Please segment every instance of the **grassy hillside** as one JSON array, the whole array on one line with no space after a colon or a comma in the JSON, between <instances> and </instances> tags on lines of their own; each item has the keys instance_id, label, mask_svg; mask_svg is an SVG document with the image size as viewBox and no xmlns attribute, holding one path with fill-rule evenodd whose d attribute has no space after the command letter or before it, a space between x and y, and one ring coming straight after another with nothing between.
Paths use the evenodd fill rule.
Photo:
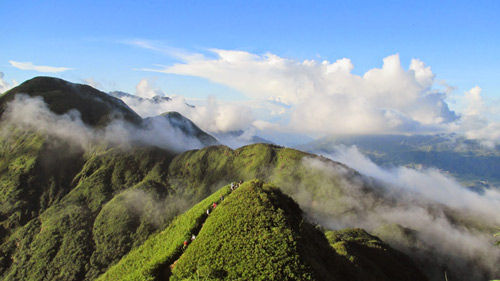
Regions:
<instances>
[{"instance_id":1,"label":"grassy hillside","mask_svg":"<svg viewBox=\"0 0 500 281\"><path fill-rule=\"evenodd\" d=\"M271 182L281 187L285 193L294 196L304 193L311 197L306 200L299 200L300 204L320 198L338 199L338 205L330 207L336 209L340 213L351 208L349 204L340 200L344 193L349 191L341 188L341 183L365 186L365 179L353 170L341 164L310 154L296 150L268 144L254 144L234 150L224 146L213 146L198 150L189 151L179 155L174 158L169 168L168 182L190 190L197 188L198 192L206 192L210 187L219 183L227 183L238 179L245 180L256 178ZM331 166L332 170L324 169L313 165ZM371 192L367 185L365 192ZM310 166L310 158L315 164ZM303 205L307 210L308 204Z\"/></svg>"},{"instance_id":2,"label":"grassy hillside","mask_svg":"<svg viewBox=\"0 0 500 281\"><path fill-rule=\"evenodd\" d=\"M195 277L234 280L238 279L255 280L261 279L274 280L282 280L291 279L300 280L311 279L313 274L301 258L298 247L301 218L301 211L294 202L269 186L264 186L259 182L248 182L239 187L218 206L210 215L197 237L181 256L173 270L171 280L182 280Z\"/></svg>"},{"instance_id":3,"label":"grassy hillside","mask_svg":"<svg viewBox=\"0 0 500 281\"><path fill-rule=\"evenodd\" d=\"M0 280L92 280L106 272L101 278L134 280L159 278L170 275L169 265L185 252L174 267L173 278L191 277L192 271L212 276L251 276L259 279L258 273L245 273L246 268L223 256L217 257L216 262L209 263L206 256L198 256L197 252L212 256L220 253L212 250L243 240L254 241L253 246L241 244L244 253L255 252L256 256L245 255L245 262L268 272L272 271L276 279L286 278L330 280L332 276L354 280L383 280L384 276L403 278L399 271L390 273L384 265L370 260L393 253L381 242L365 233L356 231L328 240L321 231L305 221L297 205L281 192L293 198L301 207L309 220L333 219L340 223L366 216L379 206L398 205L399 201L384 197L384 188L343 165L300 151L267 144L256 144L233 150L224 146L213 146L176 155L157 147L138 144L119 145L97 142L84 149L60 138L24 130L2 120L0 124L0 242ZM63 113L72 108L71 101L81 108L84 122L97 128L106 125L115 114L107 111L109 105L115 110L115 101L103 99L85 86L50 78L35 78L0 96L0 115L12 93L23 92L43 98L56 113ZM228 191L227 186L214 194L216 189L231 182L256 179L270 183L253 182L230 194L208 218L204 216L206 207ZM481 221L467 221L458 214L436 207L460 227L466 227L472 231L488 231ZM183 252L178 247L190 233L199 231L199 237ZM243 259L238 251L224 248L237 260ZM208 196L213 196L182 216L178 216ZM96 112L88 99L103 102ZM199 271L193 260L203 261L203 270ZM275 261L270 265L261 263L261 257ZM221 266L227 263L234 265L234 272ZM200 243L204 240L215 247L204 248ZM432 267L439 268L444 264L440 261ZM397 265L406 268L406 261ZM382 232L389 240L394 237ZM280 192L271 186L280 186ZM215 242L208 237L218 237Z\"/></svg>"},{"instance_id":4,"label":"grassy hillside","mask_svg":"<svg viewBox=\"0 0 500 281\"><path fill-rule=\"evenodd\" d=\"M182 253L184 249L183 242L190 239L191 235L198 232L207 217L206 210L208 209L212 210L211 206L215 202L219 203L221 196L228 196L230 190L229 186L225 186L202 201L172 221L172 222L166 229L159 233L154 235L139 247L133 250L101 276L97 280L153 280L162 279L162 275L168 277L170 273L169 265L176 261Z\"/></svg>"},{"instance_id":5,"label":"grassy hillside","mask_svg":"<svg viewBox=\"0 0 500 281\"><path fill-rule=\"evenodd\" d=\"M168 166L174 154L155 147L148 147L137 144L130 146L111 146L103 142L93 143L84 149L79 145L75 145L62 138L46 133L36 133L9 120L3 114L9 103L20 93L43 99L54 113L60 114L77 109L82 119L90 128L98 129L119 117L139 126L143 120L119 100L86 85L73 84L60 79L39 76L23 83L0 96L0 204L0 279L42 280L47 279L72 280L93 279L132 248L138 246L152 233L165 227L171 219L197 202L202 195L194 197L192 191L187 191L167 183ZM206 195L208 191L200 193Z\"/></svg>"},{"instance_id":6,"label":"grassy hillside","mask_svg":"<svg viewBox=\"0 0 500 281\"><path fill-rule=\"evenodd\" d=\"M257 178L279 186L283 192L295 199L313 222L332 222L336 225L348 225L354 222L364 221L375 226L384 221L384 216L374 217L377 221L366 221L371 215L390 210L396 213L398 209L405 212L406 205L421 204L420 199L402 202L402 198L392 197L391 192L373 180L363 177L348 167L314 155L291 149L267 144L254 144L234 150L221 146L186 152L174 158L169 168L168 181L182 188L200 193L210 191L210 186L227 183L238 179L245 180ZM429 276L438 279L442 277L444 267L449 272L474 280L475 276L494 277L497 271L489 266L488 258L475 254L457 255L448 251L436 251L436 246L427 247L418 252L408 243L397 249L417 259L419 267ZM468 213L451 209L435 203L424 205L418 206L433 216L439 216L450 223L453 229L464 229L468 233L476 234L482 237L494 233L494 225L487 224L485 218L477 217L470 217ZM397 244L399 237L386 232L383 237L384 241ZM424 236L415 236L415 245L426 245ZM465 264L477 268L477 272L468 271L462 265ZM421 258L421 255L432 257L430 264L427 258Z\"/></svg>"},{"instance_id":7,"label":"grassy hillside","mask_svg":"<svg viewBox=\"0 0 500 281\"><path fill-rule=\"evenodd\" d=\"M221 146L208 147L200 150L189 151L176 156L155 147L119 148L100 148L83 154L83 164L70 182L68 192L26 223L10 230L0 248L0 273L3 279L43 280L48 278L56 280L92 280L104 272L126 254L142 245L159 246L162 257L144 259L163 261L147 265L140 263L133 266L124 266L135 270L124 275L133 280L138 276L142 278L154 278L178 252L176 246L158 244L162 239L142 244L151 235L165 228L174 217L213 193L214 188L236 181L257 178L273 183L299 202L307 212L320 216L340 217L347 219L361 215L377 205L377 201L367 201L360 198L377 198L377 191L356 172L342 165L299 151L266 144L257 144L234 150ZM302 259L297 268L300 276L328 280L327 276L352 276L369 280L358 268L384 266L365 261L384 253L372 249L349 252L352 244L339 244L332 250L328 250L329 241L306 222L298 228L292 228L292 244L282 244L283 249L295 249ZM294 214L275 219L282 221L297 221L300 211L294 210ZM214 221L213 231L224 228L223 221L231 221L228 216L219 221ZM360 259L361 263L351 263L351 255L366 254L370 258ZM236 191L219 206L221 210L236 197ZM183 235L197 227L197 222L192 222L182 231ZM235 210L234 217L250 207L242 205ZM288 210L294 208L275 206L268 211L272 213L279 209ZM107 272L112 280L122 270ZM353 193L360 197L353 210ZM344 258L332 258L335 250ZM345 189L345 185L356 186L356 190ZM220 269L214 268L207 271L216 274ZM384 247L372 242L368 247ZM179 278L185 276L179 266ZM197 214L203 214L205 207L200 208ZM179 242L186 237L175 236ZM126 264L139 262L134 258ZM267 192L258 196L271 197ZM330 269L346 269L331 272ZM260 240L256 240L256 245L262 244ZM325 168L316 165L327 164ZM309 240L303 237L317 237ZM213 223L206 221L207 227ZM262 233L268 232L267 226ZM149 250L150 254L158 251ZM203 238L201 230L199 239Z\"/></svg>"},{"instance_id":8,"label":"grassy hillside","mask_svg":"<svg viewBox=\"0 0 500 281\"><path fill-rule=\"evenodd\" d=\"M4 241L16 229L42 213L49 207L63 198L72 188L71 182L83 165L83 150L74 149L66 144L48 139L41 135L15 128L14 126L0 126L0 131L4 132L0 138L0 241ZM61 154L60 151L67 151Z\"/></svg>"},{"instance_id":9,"label":"grassy hillside","mask_svg":"<svg viewBox=\"0 0 500 281\"><path fill-rule=\"evenodd\" d=\"M350 274L361 276L358 269L362 267L364 271L371 273L361 280L423 280L427 279L415 266L413 261L405 255L389 246L383 242L377 237L369 234L363 229L345 229L337 231L327 231L326 236L330 244L337 254L338 254L347 262L351 263L353 266L349 268Z\"/></svg>"},{"instance_id":10,"label":"grassy hillside","mask_svg":"<svg viewBox=\"0 0 500 281\"><path fill-rule=\"evenodd\" d=\"M5 242L0 246L1 260L1 273L5 279L41 280L45 279L64 280L93 279L132 248L143 241L153 232L164 225L182 210L164 208L158 210L158 204L167 198L169 193L165 180L165 173L171 156L163 150L152 148L139 148L132 150L124 150L120 148L114 148L86 155L86 163L70 184L73 188L62 198L55 202L39 215L24 225L10 230L14 233L5 238Z\"/></svg>"},{"instance_id":11,"label":"grassy hillside","mask_svg":"<svg viewBox=\"0 0 500 281\"><path fill-rule=\"evenodd\" d=\"M99 278L99 280L205 280L401 280L426 280L407 257L385 245L377 238L356 230L344 236L329 231L329 238L334 233L338 243L350 243L351 239L362 240L369 236L371 243L375 243L382 255L368 268L356 261L346 259L337 253L319 229L304 221L301 210L293 200L271 185L255 180L244 183L232 192L227 185L174 220L170 226L160 233L153 236L137 249L133 250L118 263ZM375 257L360 251L350 256L365 261ZM383 266L395 261L399 257L408 263L396 261L397 267L388 268ZM215 209L210 206L215 202L219 205ZM193 234L197 235L195 240L189 239ZM183 241L189 241L188 246L183 246ZM206 214L208 208L211 214Z\"/></svg>"}]
</instances>

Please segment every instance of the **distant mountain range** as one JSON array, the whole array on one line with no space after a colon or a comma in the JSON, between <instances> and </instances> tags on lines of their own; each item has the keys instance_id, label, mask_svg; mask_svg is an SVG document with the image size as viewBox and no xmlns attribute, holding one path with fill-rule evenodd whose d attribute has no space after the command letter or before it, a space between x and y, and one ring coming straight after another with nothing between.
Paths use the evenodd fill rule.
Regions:
<instances>
[{"instance_id":1,"label":"distant mountain range","mask_svg":"<svg viewBox=\"0 0 500 281\"><path fill-rule=\"evenodd\" d=\"M321 138L297 148L316 153L334 153L339 145L355 146L377 164L385 167L400 166L423 167L434 167L451 174L471 187L479 190L490 185L500 185L500 151L498 147L493 148L482 145L479 141L471 140L457 134L440 134L436 135L372 135L329 137Z\"/></svg>"},{"instance_id":2,"label":"distant mountain range","mask_svg":"<svg viewBox=\"0 0 500 281\"><path fill-rule=\"evenodd\" d=\"M254 144L235 149L217 144L217 140L178 113L172 112L144 120L118 99L87 86L47 77L38 77L25 82L0 97L0 280L221 280L443 280L445 269L450 280L486 280L500 275L498 268L488 266L500 256L479 247L470 252L461 252L462 245L430 239L437 232L428 224L395 223L390 219L404 210L419 210L418 216L409 215L404 221L411 222L427 214L439 221L439 229L458 231L471 242L471 234L482 237L496 231L487 218L415 196L409 199L344 165L309 153L270 144ZM114 140L122 138L122 128L139 128L126 133L162 130L163 126L176 127L182 134L181 142L196 139L207 147L181 152L151 144L144 137L130 143L110 142L107 138L110 133ZM44 102L51 112L30 116L29 108L11 107L18 101L30 104L28 97L35 98L39 107ZM75 144L81 123L97 136L80 145ZM57 124L43 124L46 115L57 115ZM366 226L367 230L344 227L356 223ZM12 110L26 110L20 117ZM34 118L36 122L21 123L27 118ZM231 190L231 182L241 183ZM447 239L446 233L438 233Z\"/></svg>"},{"instance_id":3,"label":"distant mountain range","mask_svg":"<svg viewBox=\"0 0 500 281\"><path fill-rule=\"evenodd\" d=\"M110 95L119 99L125 98L129 98L134 99L140 101L148 101L157 104L162 102L166 102L171 101L171 98L165 96L161 96L157 95L151 98L143 98L138 96L123 92L119 91L113 91L108 93Z\"/></svg>"},{"instance_id":4,"label":"distant mountain range","mask_svg":"<svg viewBox=\"0 0 500 281\"><path fill-rule=\"evenodd\" d=\"M211 133L217 138L232 143L268 143L272 144L273 142L261 137L257 136L250 136L248 139L243 137L245 131L241 130L232 130L234 131L223 132L219 132ZM170 102L172 99L166 96L155 96L151 98L143 98L138 96L123 92L119 91L113 91L108 94L112 96L122 100L127 101L132 100L132 101L141 103L146 102L157 105L166 102ZM186 103L186 105L192 108L195 108L195 106ZM212 145L215 143L205 143L208 145ZM191 122L192 126L195 124Z\"/></svg>"}]
</instances>

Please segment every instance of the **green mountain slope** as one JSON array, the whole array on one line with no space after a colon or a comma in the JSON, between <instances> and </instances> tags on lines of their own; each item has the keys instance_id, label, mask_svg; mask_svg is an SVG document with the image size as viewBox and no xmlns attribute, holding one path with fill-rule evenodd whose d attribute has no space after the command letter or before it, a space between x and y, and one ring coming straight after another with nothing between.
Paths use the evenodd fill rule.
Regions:
<instances>
[{"instance_id":1,"label":"green mountain slope","mask_svg":"<svg viewBox=\"0 0 500 281\"><path fill-rule=\"evenodd\" d=\"M77 110L83 122L99 133L98 129L121 117L135 126L143 126L143 120L120 100L110 96L87 85L75 84L56 78L46 77L37 77L23 83L0 96L0 173L0 241L4 241L6 236L18 227L39 215L53 203L58 201L75 187L74 179L88 160L85 150L81 145L75 145L60 136L71 136L70 140L77 139L79 131L72 131L67 128L62 129L53 123L51 130L59 130L55 136L44 130L38 131L18 125L4 114L7 107L19 94L42 98L53 113L62 114L73 110ZM191 131L185 130L186 135L207 143L215 139L199 129L190 135ZM174 114L177 119L185 121L177 126L183 131L183 124L191 124L189 120L178 114ZM101 143L94 143L95 149L109 144ZM43 122L34 125L43 127ZM62 135L60 130L67 130ZM31 118L37 119L37 115Z\"/></svg>"},{"instance_id":2,"label":"green mountain slope","mask_svg":"<svg viewBox=\"0 0 500 281\"><path fill-rule=\"evenodd\" d=\"M0 241L4 241L8 235L12 234L15 229L25 224L30 220L38 216L49 207L63 198L72 188L72 183L73 178L83 166L83 151L63 142L57 142L49 141L42 135L9 126L0 126L0 130L10 130L0 138L0 194ZM63 150L67 153L59 153Z\"/></svg>"},{"instance_id":3,"label":"green mountain slope","mask_svg":"<svg viewBox=\"0 0 500 281\"><path fill-rule=\"evenodd\" d=\"M272 182L281 187L285 193L292 194L305 190L313 196L311 200L325 196L332 199L341 198L344 191L341 187L341 181L362 183L364 179L355 171L341 164L310 154L296 150L268 144L253 144L234 150L224 146L213 146L198 150L188 151L175 157L169 167L169 182L174 183L189 189L197 187L198 192L203 192L219 182L226 183L239 179L246 180L257 178ZM303 162L307 159L312 159L332 166L341 171L342 175L316 169ZM319 192L321 186L329 186L328 190L323 189ZM340 207L343 203L339 201Z\"/></svg>"},{"instance_id":4,"label":"green mountain slope","mask_svg":"<svg viewBox=\"0 0 500 281\"><path fill-rule=\"evenodd\" d=\"M71 191L26 224L13 230L13 232L0 247L2 271L3 276L8 280L47 280L76 280L95 277L112 262L118 259L132 248L134 244L140 244L151 233L171 219L176 213L167 212L157 215L160 210L156 209L155 199L165 198L167 190L162 182L165 177L163 171L168 164L169 154L162 150L151 148L141 148L126 152L116 148L90 156L79 174L73 179Z\"/></svg>"},{"instance_id":5,"label":"green mountain slope","mask_svg":"<svg viewBox=\"0 0 500 281\"><path fill-rule=\"evenodd\" d=\"M55 279L63 280L92 279L106 269L109 264L119 259L135 245L139 245L150 234L164 226L176 215L197 201L190 195L183 199L184 192L168 185L166 179L169 163L175 154L158 148L136 144L132 147L109 144L96 139L84 148L71 142L76 132L67 132L62 136L74 134L69 139L43 131L37 132L28 127L18 126L4 115L0 122L0 273L0 279L19 279L32 280ZM43 98L54 112L60 114L79 109L82 120L92 129L98 129L112 121L122 117L132 122L133 126L141 125L143 120L120 101L88 86L74 84L58 79L46 77L38 77L28 81L0 96L0 113L4 113L10 101L14 100L16 94L21 93Z\"/></svg>"},{"instance_id":6,"label":"green mountain slope","mask_svg":"<svg viewBox=\"0 0 500 281\"><path fill-rule=\"evenodd\" d=\"M182 280L190 279L217 280L398 280L426 280L407 257L385 245L376 238L358 230L342 236L338 234L336 239L362 249L366 248L363 243L351 242L352 239L360 240L369 237L370 243L378 243L374 249L380 251L382 255L368 255L361 251L350 255L356 259L349 260L340 255L330 245L322 232L302 219L302 211L295 202L275 188L258 181L249 181L232 191L226 186L206 199L178 218L164 231L148 240L140 247L133 251L102 276L99 280ZM358 260L365 261L377 258L370 267L364 267ZM212 202L219 204L215 208L211 207ZM183 241L189 241L188 246L183 246ZM194 233L196 240L189 239ZM206 208L210 211L209 216L205 213ZM329 232L330 237L338 232ZM392 262L392 267L384 266Z\"/></svg>"},{"instance_id":7,"label":"green mountain slope","mask_svg":"<svg viewBox=\"0 0 500 281\"><path fill-rule=\"evenodd\" d=\"M364 280L425 280L426 278L420 271L416 269L413 262L405 255L389 246L383 242L377 237L369 234L363 229L345 229L337 231L327 231L326 236L330 244L337 254L347 261L355 265L348 269L348 273L358 276ZM369 276L364 276L358 272L358 268L363 268L365 272L369 272Z\"/></svg>"},{"instance_id":8,"label":"green mountain slope","mask_svg":"<svg viewBox=\"0 0 500 281\"><path fill-rule=\"evenodd\" d=\"M119 99L110 96L87 85L71 83L61 79L49 77L35 77L8 91L0 97L0 117L5 110L8 103L13 100L17 94L25 94L31 97L41 97L47 103L50 110L57 114L62 114L74 109L78 110L83 122L91 126L104 126L113 120L121 118L133 124L139 125L142 120L138 115Z\"/></svg>"},{"instance_id":9,"label":"green mountain slope","mask_svg":"<svg viewBox=\"0 0 500 281\"><path fill-rule=\"evenodd\" d=\"M208 147L200 150L186 152L175 157L169 166L168 181L182 187L200 193L219 183L227 183L236 179L247 180L258 178L279 186L283 192L296 200L313 221L330 221L337 225L350 225L354 222L363 222L368 225L381 226L387 222L383 214L400 213L407 213L409 208L416 208L423 219L436 220L450 225L445 227L451 231L458 229L464 232L458 235L475 235L481 239L492 234L495 230L486 217L481 217L459 210L453 210L436 203L410 195L408 200L398 196L375 181L362 176L355 171L341 164L310 154L292 149L266 144L254 144L234 150L221 146ZM426 241L426 235L417 235L414 244L408 242L397 249L419 260L418 266L433 280L440 280L443 275L443 268L447 268L448 275L459 276L471 280L481 280L493 277L500 273L488 265L491 260L498 260L498 255L487 249L488 255L462 252L466 247L457 247L459 254L449 250L437 250L436 241ZM398 234L384 233L383 240L398 245ZM475 271L466 270L471 266L476 267ZM422 248L416 251L414 245ZM410 228L414 226L405 224Z\"/></svg>"},{"instance_id":10,"label":"green mountain slope","mask_svg":"<svg viewBox=\"0 0 500 281\"><path fill-rule=\"evenodd\" d=\"M329 280L324 276L353 276L370 280L363 272L382 280L382 276L405 276L389 272L385 264L372 261L377 258L400 257L379 240L356 230L348 231L349 235L339 234L325 238L323 233L305 221L333 219L341 223L367 216L379 206L390 208L402 203L386 196L384 187L341 164L302 151L266 144L256 144L233 150L224 146L212 146L178 154L153 146L137 142L125 144L108 143L104 140L92 140L84 147L70 142L78 138L73 133L53 135L16 125L2 118L0 125L0 280L93 280L105 272L101 278L138 280L168 275L168 268L183 252L177 247L193 232L199 233L202 242L203 233L220 234L212 231L224 228L223 222L238 217L247 206L260 206L254 215L239 217L244 223L234 228L262 226L259 231L273 237L273 227L279 227L280 233L288 233L292 240L263 241L259 244L277 247L277 255L286 253L293 257L279 268L291 268L287 274ZM80 108L83 121L93 130L100 130L116 117L127 115L116 107L113 99L104 102L102 114L93 114L94 100L100 102L100 93L92 97L93 90L50 78L34 78L0 97L0 109L4 111L8 99L14 99L11 93L26 92L41 96L57 114ZM293 198L304 211L305 220L295 203L288 204L289 198L269 186L251 185L257 188L246 193L244 188L229 195L226 187L214 194L219 187L234 181L255 179L279 186L282 192ZM466 220L461 214L433 205L437 213L442 212L457 226L472 232L491 230L482 221ZM218 208L232 215L228 217L214 213L204 221L205 208L223 194L228 197ZM179 267L172 273L179 278L186 276L181 268L190 268L189 260L199 258L188 249L178 262ZM208 274L230 273L228 268L208 268ZM434 268L442 268L447 260L437 258L435 264L423 263ZM217 241L207 240L209 244L222 241L233 242L230 237L219 237ZM399 258L394 258L402 263L395 268L406 268L408 264ZM60 99L78 103L76 108L56 97L67 95ZM399 250L412 255L411 248L402 246ZM189 209L209 196L213 196L197 207ZM383 233L385 241L391 241L391 234ZM248 263L259 264L254 256ZM481 264L474 260L466 265ZM46 84L59 87L48 89ZM133 122L133 128L142 128ZM199 226L204 222L207 229Z\"/></svg>"},{"instance_id":11,"label":"green mountain slope","mask_svg":"<svg viewBox=\"0 0 500 281\"><path fill-rule=\"evenodd\" d=\"M300 151L264 144L257 144L233 150L220 145L183 153L176 156L157 148L112 148L85 154L85 164L72 181L71 191L41 214L13 232L0 247L2 271L2 276L8 279L44 280L48 278L56 280L74 280L83 279L92 280L127 253L137 247L152 234L166 226L173 217L212 193L214 187L236 180L246 180L260 178L281 186L283 191L297 199L306 211L321 216L341 217L348 219L370 212L381 201L373 200L373 205L368 204L361 197L378 198L377 192L359 174L342 165ZM353 209L351 191L344 188L346 184L361 187L356 209ZM323 162L337 170L323 170L313 166ZM356 252L345 257L356 256ZM374 259L378 254L371 254ZM432 265L439 267L440 263Z\"/></svg>"},{"instance_id":12,"label":"green mountain slope","mask_svg":"<svg viewBox=\"0 0 500 281\"><path fill-rule=\"evenodd\" d=\"M221 196L227 196L231 190L228 185L215 192L177 218L164 230L152 236L139 247L133 250L121 260L102 275L98 280L153 280L162 276L168 277L171 274L169 265L175 262L180 256L184 249L183 243L190 240L191 235L198 232L207 217L206 210L211 208L214 202L219 203Z\"/></svg>"}]
</instances>

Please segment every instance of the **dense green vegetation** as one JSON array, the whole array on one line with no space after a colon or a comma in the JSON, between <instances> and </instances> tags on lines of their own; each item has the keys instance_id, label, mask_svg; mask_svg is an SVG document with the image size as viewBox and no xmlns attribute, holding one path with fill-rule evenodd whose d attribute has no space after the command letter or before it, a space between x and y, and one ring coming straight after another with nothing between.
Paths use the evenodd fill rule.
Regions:
<instances>
[{"instance_id":1,"label":"dense green vegetation","mask_svg":"<svg viewBox=\"0 0 500 281\"><path fill-rule=\"evenodd\" d=\"M65 143L56 140L48 139L38 134L20 129L10 125L0 126L0 130L3 134L0 140L0 241L4 241L16 229L39 215L54 203L64 197L71 189L71 181L83 164L82 159L83 151L74 148ZM60 149L67 152L63 154L59 153Z\"/></svg>"},{"instance_id":2,"label":"dense green vegetation","mask_svg":"<svg viewBox=\"0 0 500 281\"><path fill-rule=\"evenodd\" d=\"M382 188L345 166L308 153L268 144L254 144L234 150L224 146L213 146L176 155L160 148L141 144L119 145L96 141L84 149L63 139L14 127L0 122L0 280L92 280L99 277L103 279L149 280L164 279L172 273L174 279L224 276L229 279L245 276L258 279L268 274L265 279L374 280L398 280L407 278L402 272L414 272L414 267L376 238L358 230L337 233L327 232L328 240L321 229L303 220L301 208L284 193L298 202L307 213L320 217L334 216L348 219L370 211L379 201ZM63 113L72 108L82 109L82 118L86 124L100 129L116 116L135 119L115 100L102 97L94 89L51 78L34 78L0 97L0 115L14 93L23 92L42 97L54 112ZM207 207L222 195L226 198L207 219L205 213ZM229 195L227 184L238 180L250 181ZM198 238L183 251L182 242L192 234L199 232ZM385 268L389 262L397 262L398 270ZM96 110L90 100L105 101ZM172 272L168 269L179 258ZM371 261L377 257L385 261Z\"/></svg>"},{"instance_id":3,"label":"dense green vegetation","mask_svg":"<svg viewBox=\"0 0 500 281\"><path fill-rule=\"evenodd\" d=\"M167 183L168 166L173 156L170 152L154 147L147 147L137 144L133 146L117 146L96 142L85 148L49 134L36 133L24 127L19 127L14 123L1 120L0 130L0 279L42 280L46 279L61 280L92 279L101 273L112 263L118 260L132 248L141 244L150 234L162 229L177 215L188 208L209 192L202 192L196 198L192 193ZM85 85L73 84L56 78L38 77L28 81L0 96L0 116L4 113L8 104L19 93L42 98L53 112L60 114L76 109L85 123L97 129L118 118L122 118L138 126L143 120L119 100Z\"/></svg>"},{"instance_id":4,"label":"dense green vegetation","mask_svg":"<svg viewBox=\"0 0 500 281\"><path fill-rule=\"evenodd\" d=\"M215 209L206 221L200 233L179 260L173 271L172 280L181 280L198 276L202 279L208 278L213 279L276 280L299 279L312 279L312 273L301 259L298 249L298 232L293 228L297 228L301 218L301 211L295 203L270 187L259 182L248 182L238 188Z\"/></svg>"},{"instance_id":5,"label":"dense green vegetation","mask_svg":"<svg viewBox=\"0 0 500 281\"><path fill-rule=\"evenodd\" d=\"M230 191L229 186L225 186L202 201L180 216L173 220L171 224L163 231L154 235L139 247L133 250L120 261L99 278L99 280L151 280L162 279L161 276L168 276L170 273L169 265L175 261L183 251L183 242L190 239L192 234L196 233L201 227L202 222L207 218L206 210L211 209L211 205L215 202L219 202L221 196L227 196Z\"/></svg>"},{"instance_id":6,"label":"dense green vegetation","mask_svg":"<svg viewBox=\"0 0 500 281\"><path fill-rule=\"evenodd\" d=\"M405 255L393 249L379 239L379 238L369 234L362 229L345 229L337 231L327 231L326 236L333 249L346 260L354 265L352 274L360 275L358 268L363 268L365 271L370 272L370 276L364 277L364 280L376 279L383 280L425 280L426 278L414 265L412 261Z\"/></svg>"},{"instance_id":7,"label":"dense green vegetation","mask_svg":"<svg viewBox=\"0 0 500 281\"><path fill-rule=\"evenodd\" d=\"M277 188L257 180L253 180L242 184L231 193L228 185L210 196L176 219L162 232L154 235L141 246L133 250L114 266L99 278L99 280L185 280L368 280L426 280L407 257L385 245L379 239L358 230L349 232L328 232L329 237L336 243L334 247L330 246L324 235L320 230L303 220L302 212L296 203ZM348 260L334 251L339 243L349 243L363 246L367 237L381 256L365 251L357 251L355 258L365 262L375 258L380 259L367 267L358 261ZM397 267L388 268L387 265L396 261ZM215 209L210 207L213 202L219 203ZM196 234L196 240L189 240L192 234ZM189 241L188 247L183 246L183 241ZM208 208L211 215L205 214ZM355 257L352 252L350 258Z\"/></svg>"},{"instance_id":8,"label":"dense green vegetation","mask_svg":"<svg viewBox=\"0 0 500 281\"><path fill-rule=\"evenodd\" d=\"M63 280L94 279L131 250L140 246L152 234L165 228L174 216L213 192L214 188L232 181L259 178L279 184L285 192L292 195L301 190L310 192L306 202L321 202L320 198L339 199L336 204L331 203L328 211L341 213L350 206L341 200L344 191L340 186L340 181L356 180L359 176L353 171L341 165L298 151L270 145L257 144L233 150L221 145L194 151L189 151L174 157L161 149L148 147L128 148L115 148L97 147L95 151L84 153L84 165L71 181L69 193L45 210L39 218L35 218L15 231L0 248L2 255L2 276L8 279L40 280L47 278ZM325 247L328 243L325 238L321 239L314 227L304 224L296 239L297 250L301 253L302 268L308 269L299 276L314 276L311 278L329 280L324 276L344 276L360 270L332 273L329 269L350 268L332 255L333 251ZM304 157L313 158L320 162L329 163L342 171L341 175L303 165ZM163 257L163 262L156 263L152 268L161 268L176 251L174 246L163 245L164 249L172 249L158 252L170 254ZM131 276L157 276L155 271L142 271L139 265ZM139 210L130 198L140 197ZM177 201L183 201L182 206L176 205ZM161 245L157 242L148 242L152 245Z\"/></svg>"},{"instance_id":9,"label":"dense green vegetation","mask_svg":"<svg viewBox=\"0 0 500 281\"><path fill-rule=\"evenodd\" d=\"M236 179L247 180L257 178L272 182L282 187L287 194L292 194L304 189L311 192L312 196L323 197L340 198L342 191L339 185L340 180L349 181L357 176L361 179L356 172L342 165L300 151L267 144L254 144L234 150L224 146L212 146L199 150L186 152L174 158L169 168L169 182L179 184L188 189L192 189L196 186L204 190L211 186L220 182L226 183ZM341 179L337 174L333 174L302 164L303 159L310 157L325 163L332 163L340 168L346 177ZM332 186L328 189L319 188L323 186Z\"/></svg>"},{"instance_id":10,"label":"dense green vegetation","mask_svg":"<svg viewBox=\"0 0 500 281\"><path fill-rule=\"evenodd\" d=\"M0 248L2 255L2 272L7 279L16 279L35 280L50 279L71 280L87 278L92 279L130 250L135 245L139 245L150 234L168 223L181 209L159 208L159 202L168 198L168 191L165 187L165 170L171 157L166 151L153 148L139 148L132 150L123 150L118 147L97 153L86 155L86 162L81 171L76 175L71 184L72 189L62 198L48 207L45 211L25 225L18 227Z\"/></svg>"}]
</instances>

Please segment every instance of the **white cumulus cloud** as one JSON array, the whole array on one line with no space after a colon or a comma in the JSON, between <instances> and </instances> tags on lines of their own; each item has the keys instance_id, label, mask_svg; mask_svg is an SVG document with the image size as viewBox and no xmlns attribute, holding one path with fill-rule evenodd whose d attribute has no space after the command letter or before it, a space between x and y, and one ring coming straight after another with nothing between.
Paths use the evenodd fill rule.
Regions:
<instances>
[{"instance_id":1,"label":"white cumulus cloud","mask_svg":"<svg viewBox=\"0 0 500 281\"><path fill-rule=\"evenodd\" d=\"M141 79L136 88L136 97L132 96L124 96L120 98L142 117L153 117L169 111L175 111L180 113L191 120L203 130L212 133L217 133L241 130L245 130L251 127L252 123L255 119L252 111L250 107L242 104L225 102L223 103L218 102L214 96L210 96L204 101L194 107L189 105L185 97L176 95L170 96L170 100L163 99L159 100L151 100L155 96L165 96L165 93L155 87L153 82L147 79Z\"/></svg>"},{"instance_id":2,"label":"white cumulus cloud","mask_svg":"<svg viewBox=\"0 0 500 281\"><path fill-rule=\"evenodd\" d=\"M449 126L450 130L459 133L463 134L468 138L478 140L484 145L488 147L494 147L500 143L500 123L489 119L488 116L496 114L496 109L489 106L488 107L481 94L482 90L478 85L467 91L466 91L461 99L465 107L459 120Z\"/></svg>"},{"instance_id":3,"label":"white cumulus cloud","mask_svg":"<svg viewBox=\"0 0 500 281\"><path fill-rule=\"evenodd\" d=\"M5 79L4 81L4 73L2 72L0 72L0 94L1 94L7 91L13 87L17 86L17 82L14 80L13 79L12 83L8 83Z\"/></svg>"},{"instance_id":4,"label":"white cumulus cloud","mask_svg":"<svg viewBox=\"0 0 500 281\"><path fill-rule=\"evenodd\" d=\"M384 58L382 67L369 70L362 76L350 73L355 67L347 57L334 62L310 60L300 61L284 58L270 53L258 55L243 51L212 49L217 57L211 58L200 55L187 57L184 62L161 69L144 69L152 71L201 77L214 82L228 86L245 94L250 98L260 100L267 100L284 105L277 115L287 118L284 126L287 131L315 134L332 134L407 132L433 131L442 129L444 125L459 118L456 114L448 108L446 101L447 95L433 89L435 75L428 66L418 59L413 59L408 69L402 67L398 53Z\"/></svg>"},{"instance_id":5,"label":"white cumulus cloud","mask_svg":"<svg viewBox=\"0 0 500 281\"><path fill-rule=\"evenodd\" d=\"M143 98L152 98L156 96L160 96L161 97L165 96L165 95L161 90L153 88L152 83L150 80L146 79L141 79L141 80L136 86L136 95Z\"/></svg>"}]
</instances>

